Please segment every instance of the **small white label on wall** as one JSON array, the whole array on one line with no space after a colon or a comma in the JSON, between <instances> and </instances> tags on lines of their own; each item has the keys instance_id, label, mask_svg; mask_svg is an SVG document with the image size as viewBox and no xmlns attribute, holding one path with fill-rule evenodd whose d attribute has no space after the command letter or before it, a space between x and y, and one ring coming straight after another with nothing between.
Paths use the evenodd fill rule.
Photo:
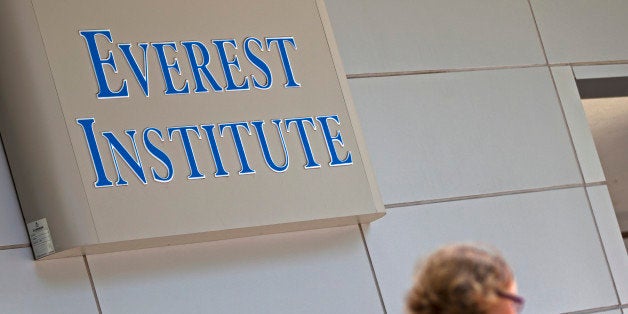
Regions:
<instances>
[{"instance_id":1,"label":"small white label on wall","mask_svg":"<svg viewBox=\"0 0 628 314\"><path fill-rule=\"evenodd\" d=\"M42 218L42 219L28 223L27 227L33 251L36 259L42 258L55 252L55 250L47 223L47 218Z\"/></svg>"}]
</instances>

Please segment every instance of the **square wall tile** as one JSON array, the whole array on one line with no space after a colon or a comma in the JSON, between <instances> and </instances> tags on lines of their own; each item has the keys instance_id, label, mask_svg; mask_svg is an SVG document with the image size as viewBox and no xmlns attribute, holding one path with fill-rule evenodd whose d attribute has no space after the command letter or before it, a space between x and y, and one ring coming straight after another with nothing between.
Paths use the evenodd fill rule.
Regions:
<instances>
[{"instance_id":1,"label":"square wall tile","mask_svg":"<svg viewBox=\"0 0 628 314\"><path fill-rule=\"evenodd\" d=\"M567 121L571 135L584 178L586 183L605 181L605 177L591 132L571 67L564 66L562 67L552 67L551 69Z\"/></svg>"},{"instance_id":2,"label":"square wall tile","mask_svg":"<svg viewBox=\"0 0 628 314\"><path fill-rule=\"evenodd\" d=\"M4 246L29 243L24 222L14 186L7 162L1 140L0 142L0 246Z\"/></svg>"},{"instance_id":3,"label":"square wall tile","mask_svg":"<svg viewBox=\"0 0 628 314\"><path fill-rule=\"evenodd\" d=\"M365 231L366 239L388 313L402 313L405 296L412 283L413 271L417 262L442 245L458 242L482 242L496 247L503 253L516 275L520 294L526 298L526 313L562 313L614 305L618 304L610 275L583 188L574 188L539 192L390 209L385 217L372 223Z\"/></svg>"},{"instance_id":4,"label":"square wall tile","mask_svg":"<svg viewBox=\"0 0 628 314\"><path fill-rule=\"evenodd\" d=\"M594 313L598 314L621 314L623 313L621 309L614 309L616 310L612 310L597 312Z\"/></svg>"},{"instance_id":5,"label":"square wall tile","mask_svg":"<svg viewBox=\"0 0 628 314\"><path fill-rule=\"evenodd\" d=\"M628 303L628 254L622 238L607 186L595 186L587 188L592 207L596 220L603 244L605 248L608 261L614 279L618 294L622 303Z\"/></svg>"},{"instance_id":6,"label":"square wall tile","mask_svg":"<svg viewBox=\"0 0 628 314\"><path fill-rule=\"evenodd\" d=\"M325 0L346 73L351 74L444 69L472 68L476 67L545 64L544 58L529 6L527 0L402 0L380 1L348 0Z\"/></svg>"},{"instance_id":7,"label":"square wall tile","mask_svg":"<svg viewBox=\"0 0 628 314\"><path fill-rule=\"evenodd\" d=\"M566 63L600 61L628 60L628 42L626 38L626 29L628 29L628 2L624 0L601 0L597 1L585 0L531 0L532 5L543 43L550 63Z\"/></svg>"},{"instance_id":8,"label":"square wall tile","mask_svg":"<svg viewBox=\"0 0 628 314\"><path fill-rule=\"evenodd\" d=\"M85 265L82 257L34 262L30 248L0 250L0 313L57 313L61 314L74 313L98 313Z\"/></svg>"},{"instance_id":9,"label":"square wall tile","mask_svg":"<svg viewBox=\"0 0 628 314\"><path fill-rule=\"evenodd\" d=\"M574 66L573 71L576 79L594 79L601 78L624 77L628 77L628 64L612 64L610 65L604 65L582 66Z\"/></svg>"},{"instance_id":10,"label":"square wall tile","mask_svg":"<svg viewBox=\"0 0 628 314\"><path fill-rule=\"evenodd\" d=\"M313 313L382 313L382 309L358 226L345 227L257 237L190 245L88 256L89 262L103 313Z\"/></svg>"},{"instance_id":11,"label":"square wall tile","mask_svg":"<svg viewBox=\"0 0 628 314\"><path fill-rule=\"evenodd\" d=\"M578 183L582 181L548 68L532 68L355 79L348 80L360 119L368 150L384 202L390 204Z\"/></svg>"}]
</instances>

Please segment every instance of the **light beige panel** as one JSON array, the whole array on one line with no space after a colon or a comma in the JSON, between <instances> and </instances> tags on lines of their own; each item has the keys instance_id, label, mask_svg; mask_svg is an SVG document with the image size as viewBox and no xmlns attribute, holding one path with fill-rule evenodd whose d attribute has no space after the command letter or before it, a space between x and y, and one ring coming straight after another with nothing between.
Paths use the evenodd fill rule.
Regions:
<instances>
[{"instance_id":1,"label":"light beige panel","mask_svg":"<svg viewBox=\"0 0 628 314\"><path fill-rule=\"evenodd\" d=\"M481 194L580 183L581 178L549 71L545 68L525 68L500 70L356 79L349 80L362 123L365 136L385 203L389 204Z\"/></svg>"},{"instance_id":2,"label":"light beige panel","mask_svg":"<svg viewBox=\"0 0 628 314\"><path fill-rule=\"evenodd\" d=\"M61 260L42 262L33 262L32 253L29 247L20 249L0 250L0 278L2 282L0 286L0 313L24 313L28 314L43 313L58 314L79 313L90 314L99 312L90 286L90 282L83 258L77 257Z\"/></svg>"},{"instance_id":3,"label":"light beige panel","mask_svg":"<svg viewBox=\"0 0 628 314\"><path fill-rule=\"evenodd\" d=\"M406 0L372 1L356 0L326 0L327 5L345 67L349 74L427 70L471 68L479 67L541 64L545 62L529 6L527 0Z\"/></svg>"},{"instance_id":4,"label":"light beige panel","mask_svg":"<svg viewBox=\"0 0 628 314\"><path fill-rule=\"evenodd\" d=\"M365 155L363 142L342 69L322 2L314 0L290 1L285 0L235 1L206 10L204 1L173 2L169 1L125 1L91 2L72 0L54 2L34 0L33 7L22 2L16 16L25 15L30 39L42 77L35 83L43 85L33 90L33 102L14 114L24 121L29 116L25 111L46 107L35 116L45 121L33 120L33 131L28 138L6 144L19 161L23 152L15 149L16 143L31 143L37 132L49 135L33 145L33 162L56 149L59 155L40 159L40 167L56 169L49 177L54 188L42 196L40 202L25 208L29 220L32 212L43 211L45 200L59 198L58 202L74 202L68 212L76 212L77 218L60 215L48 219L54 241L60 232L79 239L58 239L57 251L78 243L91 244L228 230L233 234L243 229L251 236L251 227L277 225L276 231L305 229L293 224L310 221L309 229L368 221L383 215L383 207ZM253 126L249 124L250 133L239 130L248 163L255 173L239 175L241 167L233 137L228 128L221 136L218 124L262 120L274 161L281 165L284 161L280 139L270 120L312 117L315 125L306 125L305 129L315 160L321 166L307 169L302 137L293 124L288 131L285 120L281 126L289 156L289 168L284 172L273 172L266 164ZM223 89L226 84L217 49L211 42L218 39L235 39L238 49L227 44L227 59L239 58L240 68L228 67L238 85L247 78L251 90L195 93L196 84L182 41L201 41L208 47L211 58L209 69ZM177 90L188 83L191 93L182 95L167 95L156 50L149 46L147 59L149 96L144 95L119 47L118 43L131 43L133 55L143 64L139 43L174 42L178 51L167 50L168 62L179 62L180 73L170 69ZM301 86L297 88L285 88L287 76L277 45L253 50L272 70L273 84L268 90L253 88L253 78L264 83L265 75L244 56L243 40L252 36L264 41L267 37L294 37L296 47L286 43L286 51L296 80ZM111 53L117 69L105 66L108 84L114 92L126 81L129 97L110 99L98 99L98 87L86 41L80 34L80 30L109 30L113 43L100 34L96 41L101 59ZM142 132L149 127L159 128L165 141L152 134L152 142L169 156L174 166L174 176L170 182L156 182L151 175L152 168L163 177L166 169L143 145ZM136 155L127 130L136 130L137 156L148 182L144 185L117 153L111 152L102 132L112 132L131 155ZM115 183L110 187L95 187L96 173L84 131L76 120L93 117L95 137L108 180ZM168 127L197 126L201 138L189 131L191 144L202 179L189 180L190 170L179 133L168 140ZM337 115L339 121L329 120L330 134L343 139L332 141L340 159L351 157L353 163L332 167L322 127L315 117ZM214 132L227 176L217 177L208 139L200 125L215 125ZM17 183L27 199L39 198L29 185L25 187ZM21 168L19 176L36 181L35 175ZM17 134L22 126L4 124L7 129ZM282 9L268 11L261 20L259 7ZM129 184L117 186L118 177L124 178ZM15 86L16 92L26 92L23 86ZM8 20L7 28L20 24ZM272 232L266 226L257 233ZM64 167L49 167L57 161Z\"/></svg>"},{"instance_id":5,"label":"light beige panel","mask_svg":"<svg viewBox=\"0 0 628 314\"><path fill-rule=\"evenodd\" d=\"M52 77L49 72L50 68L30 1L14 0L0 1L0 12L4 12L0 23L0 40L4 43L12 43L0 49L0 59L4 68L0 73L0 130L26 222L47 218L50 225L55 227L50 230L59 250L78 245L97 242L98 238L92 225L92 219L81 179L74 156Z\"/></svg>"},{"instance_id":6,"label":"light beige panel","mask_svg":"<svg viewBox=\"0 0 628 314\"><path fill-rule=\"evenodd\" d=\"M597 312L593 312L597 314L599 313L600 314L623 314L622 310L620 309L614 309L612 310L603 311Z\"/></svg>"},{"instance_id":7,"label":"light beige panel","mask_svg":"<svg viewBox=\"0 0 628 314\"><path fill-rule=\"evenodd\" d=\"M628 64L610 64L608 65L577 66L573 67L574 76L578 79L589 79L602 78L619 77L623 77L628 76Z\"/></svg>"},{"instance_id":8,"label":"light beige panel","mask_svg":"<svg viewBox=\"0 0 628 314\"><path fill-rule=\"evenodd\" d=\"M617 220L610 197L609 196L607 186L595 186L587 188L593 212L595 216L602 242L605 248L606 254L610 269L614 278L616 289L622 303L628 303L628 254L621 237L621 233L617 224Z\"/></svg>"},{"instance_id":9,"label":"light beige panel","mask_svg":"<svg viewBox=\"0 0 628 314\"><path fill-rule=\"evenodd\" d=\"M578 91L573 73L571 67L564 66L562 67L552 67L551 69L562 107L564 111L569 130L580 165L584 181L588 183L605 181L605 177L595 145Z\"/></svg>"},{"instance_id":10,"label":"light beige panel","mask_svg":"<svg viewBox=\"0 0 628 314\"><path fill-rule=\"evenodd\" d=\"M88 260L103 313L261 313L265 314L288 313L312 314L329 313L358 314L379 314L383 313L358 226L345 227L213 242L209 243L89 256Z\"/></svg>"},{"instance_id":11,"label":"light beige panel","mask_svg":"<svg viewBox=\"0 0 628 314\"><path fill-rule=\"evenodd\" d=\"M366 240L388 313L402 313L404 297L411 286L413 270L417 262L440 246L455 242L473 242L478 241L495 246L502 252L515 272L520 294L526 298L524 313L564 313L618 305L612 280L583 187L575 188L441 203L390 209L385 217L371 224L365 231Z\"/></svg>"},{"instance_id":12,"label":"light beige panel","mask_svg":"<svg viewBox=\"0 0 628 314\"><path fill-rule=\"evenodd\" d=\"M531 0L532 5L545 50L550 63L606 61L623 60L628 60L628 41L626 41L626 29L628 29L628 2L621 0L602 0L598 1L582 0Z\"/></svg>"}]
</instances>

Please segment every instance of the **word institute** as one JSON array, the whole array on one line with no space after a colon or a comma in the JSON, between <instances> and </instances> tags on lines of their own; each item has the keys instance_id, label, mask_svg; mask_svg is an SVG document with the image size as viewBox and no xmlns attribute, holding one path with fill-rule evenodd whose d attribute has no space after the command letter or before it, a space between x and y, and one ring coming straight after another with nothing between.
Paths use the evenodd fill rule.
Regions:
<instances>
[{"instance_id":1,"label":"word institute","mask_svg":"<svg viewBox=\"0 0 628 314\"><path fill-rule=\"evenodd\" d=\"M178 139L181 143L187 159L187 164L189 171L188 179L202 179L206 177L199 169L197 159L193 149L191 135L201 140L203 132L209 146L216 171L213 176L218 177L229 176L229 172L224 167L217 138L223 138L226 133L230 132L241 167L239 175L254 174L255 170L251 168L244 146L242 132L250 137L254 128L263 158L267 166L275 172L285 172L291 162L281 126L283 121L287 133L291 132L291 125L296 129L306 161L304 169L320 168L310 143L307 129L317 130L316 124L320 125L322 134L330 160L329 166L343 166L353 164L351 151L347 151L343 159L339 157L335 144L345 147L339 130L333 136L329 123L331 121L340 126L340 121L337 115L324 116L283 119L274 119L270 122L275 126L283 152L283 163L278 165L272 158L264 127L265 122L261 120L256 121L201 125L168 127L164 135L159 128L151 127L145 128L141 136L141 141L146 151L154 158L163 165L163 171L161 175L153 166L150 170L153 180L157 182L170 182L175 174L172 159L154 142L165 142L164 137L170 142ZM118 157L122 160L142 183L147 184L147 178L137 146L136 130L126 130L125 133L130 140L133 149L130 153L112 132L102 132L102 136L106 139L117 174L116 186L129 184L120 173ZM115 184L107 177L93 127L95 123L95 118L77 119L77 123L81 126L88 145L90 155L96 176L95 187L107 187Z\"/></svg>"}]
</instances>

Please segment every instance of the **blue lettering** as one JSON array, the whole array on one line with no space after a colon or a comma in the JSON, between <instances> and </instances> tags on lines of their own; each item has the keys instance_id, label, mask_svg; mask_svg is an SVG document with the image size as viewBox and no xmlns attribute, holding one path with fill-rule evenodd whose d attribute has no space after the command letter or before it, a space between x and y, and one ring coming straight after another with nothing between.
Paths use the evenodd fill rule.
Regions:
<instances>
[{"instance_id":1,"label":"blue lettering","mask_svg":"<svg viewBox=\"0 0 628 314\"><path fill-rule=\"evenodd\" d=\"M228 127L231 131L234 142L240 161L242 168L239 173L240 175L247 174L251 174L256 172L248 166L248 163L245 152L240 135L238 131L238 127L242 127L247 131L248 135L251 135L251 132L246 122L240 122L236 123L230 123L220 124L219 127L220 136L223 137L223 130Z\"/></svg>"},{"instance_id":2,"label":"blue lettering","mask_svg":"<svg viewBox=\"0 0 628 314\"><path fill-rule=\"evenodd\" d=\"M186 156L187 156L188 165L190 170L190 174L187 179L201 179L206 177L203 174L199 172L192 147L189 138L188 131L192 131L201 139L197 126L183 126L181 127L174 127L168 128L169 141L172 141L172 134L175 132L179 132Z\"/></svg>"},{"instance_id":3,"label":"blue lettering","mask_svg":"<svg viewBox=\"0 0 628 314\"><path fill-rule=\"evenodd\" d=\"M299 134L303 150L307 160L305 167L305 169L315 168L319 168L321 166L315 160L313 154L307 134L305 129L304 122L308 122L315 131L316 127L312 118L310 116L305 118L299 118L287 119L285 120L286 126L286 131L290 133L290 125L295 122Z\"/></svg>"},{"instance_id":4,"label":"blue lettering","mask_svg":"<svg viewBox=\"0 0 628 314\"><path fill-rule=\"evenodd\" d=\"M276 126L281 142L284 153L284 157L285 161L282 166L277 166L272 159L266 138L263 129L264 121L252 121L251 124L255 127L266 164L270 167L269 168L276 172L284 172L288 168L289 162L289 157L284 138L281 129L281 120L276 119L271 121Z\"/></svg>"},{"instance_id":5,"label":"blue lettering","mask_svg":"<svg viewBox=\"0 0 628 314\"><path fill-rule=\"evenodd\" d=\"M275 38L266 38L266 42L269 52L273 42L276 42L280 55L285 75L286 75L287 82L283 87L300 87L301 85L297 82L295 80L294 76L285 46L285 42L289 42L296 51L297 47L293 37L277 37Z\"/></svg>"},{"instance_id":6,"label":"blue lettering","mask_svg":"<svg viewBox=\"0 0 628 314\"><path fill-rule=\"evenodd\" d=\"M82 119L77 119L77 123L82 127L88 146L90 155L94 168L96 176L96 182L94 183L95 187L104 187L113 186L113 184L107 177L103 165L100 153L95 139L95 135L93 129L93 125L95 122L94 118L84 118Z\"/></svg>"},{"instance_id":7,"label":"blue lettering","mask_svg":"<svg viewBox=\"0 0 628 314\"><path fill-rule=\"evenodd\" d=\"M241 90L250 90L249 86L248 77L244 77L244 82L240 85L235 85L233 77L231 71L231 66L233 66L239 71L241 71L239 63L236 55L235 54L233 60L229 61L225 49L225 44L228 43L236 49L237 49L237 45L235 39L231 39L227 40L212 40L212 42L217 48L221 62L223 70L227 82L226 91Z\"/></svg>"},{"instance_id":8,"label":"blue lettering","mask_svg":"<svg viewBox=\"0 0 628 314\"><path fill-rule=\"evenodd\" d=\"M137 62L133 56L130 50L132 44L118 44L119 49L122 51L125 58L130 67L131 68L136 79L143 91L146 97L150 96L149 95L148 78L148 68L147 51L148 43L141 43L137 45L142 49L143 53L143 59L144 69L143 74Z\"/></svg>"},{"instance_id":9,"label":"blue lettering","mask_svg":"<svg viewBox=\"0 0 628 314\"><path fill-rule=\"evenodd\" d=\"M195 93L208 92L208 89L204 86L201 75L201 72L209 82L211 86L214 91L222 91L222 88L215 79L211 73L208 68L210 61L210 55L206 47L203 43L195 41L188 41L180 43L185 47L196 84ZM194 52L194 47L197 47L201 53L202 57L202 63L199 65Z\"/></svg>"},{"instance_id":10,"label":"blue lettering","mask_svg":"<svg viewBox=\"0 0 628 314\"><path fill-rule=\"evenodd\" d=\"M229 174L224 168L220 154L215 137L213 131L215 125L201 125L207 135L214 162L216 169L215 177L229 176Z\"/></svg>"},{"instance_id":11,"label":"blue lettering","mask_svg":"<svg viewBox=\"0 0 628 314\"><path fill-rule=\"evenodd\" d=\"M321 116L317 117L322 129L323 134L326 141L328 152L331 160L329 164L331 166L335 166L348 165L352 164L352 156L350 150L347 154L346 158L343 161L338 158L336 150L334 146L334 142L338 142L340 146L344 147L340 131L337 132L336 136L332 136L330 130L328 123L328 120L334 120L339 126L340 124L337 114L330 116Z\"/></svg>"},{"instance_id":12,"label":"blue lettering","mask_svg":"<svg viewBox=\"0 0 628 314\"><path fill-rule=\"evenodd\" d=\"M94 72L96 77L99 90L96 97L100 99L109 98L129 97L126 79L123 80L121 88L115 92L110 89L108 85L104 69L104 65L107 65L113 69L114 73L117 73L117 70L112 51L108 50L108 55L106 59L101 59L96 42L96 35L102 35L112 44L112 37L109 30L95 30L91 31L79 31L79 34L85 39L91 60Z\"/></svg>"},{"instance_id":13,"label":"blue lettering","mask_svg":"<svg viewBox=\"0 0 628 314\"><path fill-rule=\"evenodd\" d=\"M171 74L170 69L174 69L179 75L181 74L177 59L175 57L172 64L169 64L166 58L165 47L170 47L175 53L177 50L175 42L166 42L162 43L153 43L151 44L156 50L159 61L164 79L166 86L165 95L181 94L185 94L189 93L188 81L186 79L183 87L179 91L175 88L173 83Z\"/></svg>"},{"instance_id":14,"label":"blue lettering","mask_svg":"<svg viewBox=\"0 0 628 314\"><path fill-rule=\"evenodd\" d=\"M251 75L253 82L254 87L261 89L269 89L272 84L272 75L270 69L266 63L252 52L249 46L249 43L252 42L256 44L261 51L265 51L263 49L262 43L258 38L250 37L245 40L243 45L245 51L245 55L249 61L259 69L266 77L266 84L262 85L257 81L254 75Z\"/></svg>"},{"instance_id":15,"label":"blue lettering","mask_svg":"<svg viewBox=\"0 0 628 314\"><path fill-rule=\"evenodd\" d=\"M129 167L140 180L145 184L147 183L143 170L140 157L138 153L134 136L136 131L134 130L128 130L125 132L131 140L137 161L132 157L124 147L111 132L103 132L102 135L108 140L111 153L117 173L118 177L118 181L116 183L117 186L129 184L121 176L116 155L114 151L118 153Z\"/></svg>"},{"instance_id":16,"label":"blue lettering","mask_svg":"<svg viewBox=\"0 0 628 314\"><path fill-rule=\"evenodd\" d=\"M164 178L158 174L154 167L151 167L151 170L154 180L158 182L169 182L173 177L174 173L174 169L172 163L170 159L163 151L158 148L150 141L149 134L152 133L156 133L160 141L162 142L164 141L160 130L155 128L146 128L143 133L143 142L146 149L150 154L161 162L167 169L167 174Z\"/></svg>"}]
</instances>

